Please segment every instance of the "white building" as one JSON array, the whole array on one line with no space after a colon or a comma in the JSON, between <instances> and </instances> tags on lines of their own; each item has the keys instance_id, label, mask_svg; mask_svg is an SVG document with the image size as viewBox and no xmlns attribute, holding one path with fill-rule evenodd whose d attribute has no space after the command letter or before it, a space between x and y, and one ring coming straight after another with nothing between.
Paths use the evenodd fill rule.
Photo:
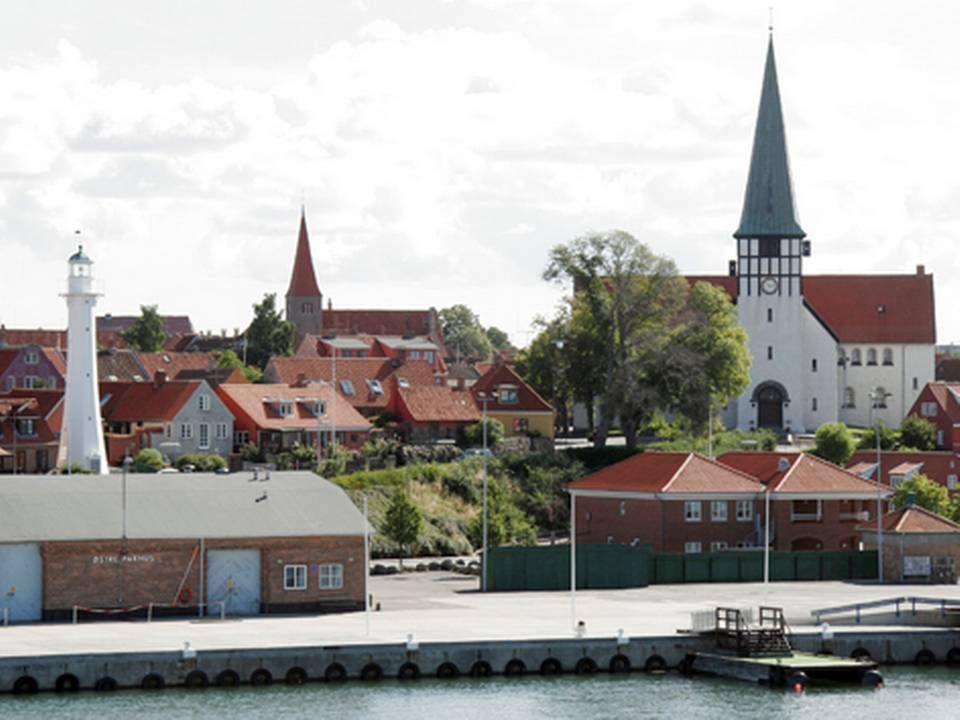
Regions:
<instances>
[{"instance_id":1,"label":"white building","mask_svg":"<svg viewBox=\"0 0 960 720\"><path fill-rule=\"evenodd\" d=\"M92 260L84 253L82 245L69 259L68 289L64 296L68 305L69 320L67 335L68 349L64 412L60 441L58 464L64 466L80 465L96 474L108 474L108 467L101 419L98 388L95 308L98 295L93 286Z\"/></svg>"},{"instance_id":2,"label":"white building","mask_svg":"<svg viewBox=\"0 0 960 720\"><path fill-rule=\"evenodd\" d=\"M898 426L924 385L935 378L935 333L933 279L921 266L908 275L803 275L802 264L812 248L795 212L772 39L769 44L748 180L740 224L735 234L737 259L730 263L729 276L689 276L690 281L707 281L723 287L736 302L739 319L747 331L753 360L749 389L723 411L727 425L744 429L769 428L784 432L811 432L824 422L840 420L857 426L880 420L889 427ZM886 398L873 403L870 397Z\"/></svg>"}]
</instances>

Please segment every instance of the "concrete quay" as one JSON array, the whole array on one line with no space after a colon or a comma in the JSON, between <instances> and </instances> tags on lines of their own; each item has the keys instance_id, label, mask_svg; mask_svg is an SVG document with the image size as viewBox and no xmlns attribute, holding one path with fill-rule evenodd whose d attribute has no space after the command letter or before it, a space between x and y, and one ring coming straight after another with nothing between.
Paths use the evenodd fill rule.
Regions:
<instances>
[{"instance_id":1,"label":"concrete quay","mask_svg":"<svg viewBox=\"0 0 960 720\"><path fill-rule=\"evenodd\" d=\"M825 650L844 657L865 653L881 663L943 662L960 660L960 636L956 630L889 625L834 626L833 637L825 640L810 618L811 609L906 594L959 598L957 587L855 585L843 583L801 583L657 586L633 590L577 592L576 617L587 625L582 638L573 633L570 597L563 593L476 593L476 578L440 573L424 573L375 578L370 588L383 609L367 618L361 613L305 617L278 616L220 620L200 619L29 625L0 628L0 688L1 692L78 688L143 687L309 681L327 679L438 676L643 670L677 666L689 653L711 650L710 640L677 632L690 626L690 613L719 606L752 607L763 604L785 607L796 649L815 652Z\"/></svg>"}]
</instances>

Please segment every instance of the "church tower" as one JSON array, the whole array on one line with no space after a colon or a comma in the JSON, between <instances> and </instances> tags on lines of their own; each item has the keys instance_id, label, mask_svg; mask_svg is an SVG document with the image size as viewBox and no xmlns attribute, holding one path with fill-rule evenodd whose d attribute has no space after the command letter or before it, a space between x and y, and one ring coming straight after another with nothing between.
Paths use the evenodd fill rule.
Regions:
<instances>
[{"instance_id":1,"label":"church tower","mask_svg":"<svg viewBox=\"0 0 960 720\"><path fill-rule=\"evenodd\" d=\"M68 345L66 385L58 464L65 466L79 465L96 474L108 474L108 468L100 410L97 368L95 315L94 311L98 295L93 286L92 260L85 254L82 245L68 260L69 271L67 291L64 295L68 308Z\"/></svg>"},{"instance_id":2,"label":"church tower","mask_svg":"<svg viewBox=\"0 0 960 720\"><path fill-rule=\"evenodd\" d=\"M804 430L804 389L802 367L805 316L803 296L802 257L809 254L809 243L796 217L772 38L772 33L769 41L745 198L739 226L735 233L737 252L737 307L739 319L749 335L749 347L753 358L750 389L738 400L738 425L744 429L766 428L786 432Z\"/></svg>"},{"instance_id":3,"label":"church tower","mask_svg":"<svg viewBox=\"0 0 960 720\"><path fill-rule=\"evenodd\" d=\"M286 319L295 324L298 334L320 334L322 329L322 296L316 279L305 218L305 211L302 207L299 232L294 265L288 290L286 294Z\"/></svg>"}]
</instances>

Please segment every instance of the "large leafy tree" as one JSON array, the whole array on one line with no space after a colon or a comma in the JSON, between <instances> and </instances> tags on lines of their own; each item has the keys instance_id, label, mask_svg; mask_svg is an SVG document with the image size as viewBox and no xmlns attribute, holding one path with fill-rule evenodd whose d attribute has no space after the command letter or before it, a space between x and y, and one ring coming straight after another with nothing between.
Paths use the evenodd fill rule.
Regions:
<instances>
[{"instance_id":1,"label":"large leafy tree","mask_svg":"<svg viewBox=\"0 0 960 720\"><path fill-rule=\"evenodd\" d=\"M281 313L276 306L276 293L267 293L261 302L253 306L254 318L243 335L247 344L247 362L263 370L272 356L288 356L292 354L295 329L293 323L284 320Z\"/></svg>"},{"instance_id":2,"label":"large leafy tree","mask_svg":"<svg viewBox=\"0 0 960 720\"><path fill-rule=\"evenodd\" d=\"M901 440L904 446L918 450L927 451L935 449L937 437L937 428L935 424L925 418L909 415L903 419L900 427L901 435Z\"/></svg>"},{"instance_id":3,"label":"large leafy tree","mask_svg":"<svg viewBox=\"0 0 960 720\"><path fill-rule=\"evenodd\" d=\"M251 383L257 383L262 379L263 373L261 369L254 366L244 365L241 359L234 350L230 349L219 351L212 352L216 360L217 368L240 369L243 373L247 381Z\"/></svg>"},{"instance_id":4,"label":"large leafy tree","mask_svg":"<svg viewBox=\"0 0 960 720\"><path fill-rule=\"evenodd\" d=\"M949 493L947 488L922 474L918 474L900 483L895 489L892 500L894 507L899 508L912 504L945 517L950 517L952 508Z\"/></svg>"},{"instance_id":5,"label":"large leafy tree","mask_svg":"<svg viewBox=\"0 0 960 720\"><path fill-rule=\"evenodd\" d=\"M419 539L423 526L423 516L421 511L410 499L407 494L402 488L398 488L395 492L385 514L384 523L380 529L383 534L400 548L400 560L401 568L404 555L412 551Z\"/></svg>"},{"instance_id":6,"label":"large leafy tree","mask_svg":"<svg viewBox=\"0 0 960 720\"><path fill-rule=\"evenodd\" d=\"M147 306L140 306L141 314L123 335L125 342L135 349L144 352L155 352L162 350L166 339L163 320L159 314L157 305Z\"/></svg>"},{"instance_id":7,"label":"large leafy tree","mask_svg":"<svg viewBox=\"0 0 960 720\"><path fill-rule=\"evenodd\" d=\"M448 308L442 309L439 314L443 336L448 349L456 356L476 360L480 360L489 357L492 351L492 344L487 332L481 324L476 314L469 308L461 303Z\"/></svg>"},{"instance_id":8,"label":"large leafy tree","mask_svg":"<svg viewBox=\"0 0 960 720\"><path fill-rule=\"evenodd\" d=\"M494 351L512 352L516 350L510 341L507 333L499 328L494 326L490 326L485 329L485 333Z\"/></svg>"},{"instance_id":9,"label":"large leafy tree","mask_svg":"<svg viewBox=\"0 0 960 720\"><path fill-rule=\"evenodd\" d=\"M818 456L842 467L846 464L856 448L856 442L848 427L843 422L828 422L819 426L815 435L815 445L813 453Z\"/></svg>"}]
</instances>

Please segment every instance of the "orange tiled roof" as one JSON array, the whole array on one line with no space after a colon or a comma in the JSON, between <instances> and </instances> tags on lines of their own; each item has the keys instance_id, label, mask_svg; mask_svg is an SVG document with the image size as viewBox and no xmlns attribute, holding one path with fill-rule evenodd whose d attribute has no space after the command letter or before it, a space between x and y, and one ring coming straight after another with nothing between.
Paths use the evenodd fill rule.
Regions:
<instances>
[{"instance_id":1,"label":"orange tiled roof","mask_svg":"<svg viewBox=\"0 0 960 720\"><path fill-rule=\"evenodd\" d=\"M157 352L143 352L137 353L141 364L146 371L148 379L153 379L158 370L164 371L169 379L176 379L180 372L187 369L194 370L205 370L215 365L214 359L208 353L192 352L176 352L161 351Z\"/></svg>"},{"instance_id":2,"label":"orange tiled roof","mask_svg":"<svg viewBox=\"0 0 960 720\"><path fill-rule=\"evenodd\" d=\"M947 478L951 475L960 476L960 458L948 451L882 451L881 458L882 482L889 487L891 473L897 466L903 463L921 464L920 473L943 486L947 486ZM869 463L872 468L876 466L876 452L872 450L858 450L850 459L850 464L862 464Z\"/></svg>"},{"instance_id":3,"label":"orange tiled roof","mask_svg":"<svg viewBox=\"0 0 960 720\"><path fill-rule=\"evenodd\" d=\"M0 326L0 345L9 346L37 345L44 347L54 347L65 348L67 344L67 330L24 329L16 329Z\"/></svg>"},{"instance_id":4,"label":"orange tiled roof","mask_svg":"<svg viewBox=\"0 0 960 720\"><path fill-rule=\"evenodd\" d=\"M518 393L518 403L503 403L499 396L487 402L488 411L503 412L553 412L553 407L545 400L506 363L493 367L475 382L470 388L471 393L477 399L481 392L488 394L493 393L500 385L513 385L517 387Z\"/></svg>"},{"instance_id":5,"label":"orange tiled roof","mask_svg":"<svg viewBox=\"0 0 960 720\"><path fill-rule=\"evenodd\" d=\"M577 491L586 490L633 493L718 494L758 494L763 492L763 486L747 474L695 453L671 452L643 452L570 483L567 488Z\"/></svg>"},{"instance_id":6,"label":"orange tiled roof","mask_svg":"<svg viewBox=\"0 0 960 720\"><path fill-rule=\"evenodd\" d=\"M390 335L426 335L439 339L439 324L434 310L330 309L323 309L323 326L325 331L349 334Z\"/></svg>"},{"instance_id":7,"label":"orange tiled roof","mask_svg":"<svg viewBox=\"0 0 960 720\"><path fill-rule=\"evenodd\" d=\"M910 506L885 514L880 522L885 532L906 533L947 533L960 534L960 525L953 522L919 506ZM876 524L867 524L856 527L858 531L876 531Z\"/></svg>"},{"instance_id":8,"label":"orange tiled roof","mask_svg":"<svg viewBox=\"0 0 960 720\"><path fill-rule=\"evenodd\" d=\"M222 384L215 390L231 409L242 413L261 429L291 429L316 428L320 423L328 427L334 417L337 430L370 430L370 423L348 403L339 398L335 401L332 387L327 384L315 384L304 387L293 387L283 384ZM293 402L293 415L281 416L274 401L280 400ZM319 400L325 404L325 414L319 419L308 404Z\"/></svg>"},{"instance_id":9,"label":"orange tiled roof","mask_svg":"<svg viewBox=\"0 0 960 720\"><path fill-rule=\"evenodd\" d=\"M808 453L796 453L736 451L722 454L717 461L743 471L768 486L774 494L824 495L829 496L876 494L880 491L889 494L888 489L874 482ZM781 464L785 465L785 469L781 469Z\"/></svg>"},{"instance_id":10,"label":"orange tiled roof","mask_svg":"<svg viewBox=\"0 0 960 720\"><path fill-rule=\"evenodd\" d=\"M201 384L201 381L169 381L164 383L144 382L108 382L100 384L101 414L106 422L167 422L172 421Z\"/></svg>"},{"instance_id":11,"label":"orange tiled roof","mask_svg":"<svg viewBox=\"0 0 960 720\"><path fill-rule=\"evenodd\" d=\"M10 406L22 406L29 402L29 407L25 407L18 413L18 417L31 417L35 419L36 435L17 438L17 446L23 446L34 444L49 444L58 440L62 421L63 391L52 389L15 389L0 395L0 404ZM12 437L8 427L0 442L9 447L13 446Z\"/></svg>"},{"instance_id":12,"label":"orange tiled roof","mask_svg":"<svg viewBox=\"0 0 960 720\"><path fill-rule=\"evenodd\" d=\"M413 386L405 388L398 388L399 402L401 406L401 415L405 415L415 422L460 422L469 423L478 422L482 417L469 393L454 391L446 385L441 386Z\"/></svg>"},{"instance_id":13,"label":"orange tiled roof","mask_svg":"<svg viewBox=\"0 0 960 720\"><path fill-rule=\"evenodd\" d=\"M918 273L902 275L809 275L803 277L803 293L805 301L841 342L854 343L936 343L935 306L932 275ZM737 278L728 276L702 276L692 275L686 277L689 282L704 281L724 288L734 301L737 296Z\"/></svg>"}]
</instances>

